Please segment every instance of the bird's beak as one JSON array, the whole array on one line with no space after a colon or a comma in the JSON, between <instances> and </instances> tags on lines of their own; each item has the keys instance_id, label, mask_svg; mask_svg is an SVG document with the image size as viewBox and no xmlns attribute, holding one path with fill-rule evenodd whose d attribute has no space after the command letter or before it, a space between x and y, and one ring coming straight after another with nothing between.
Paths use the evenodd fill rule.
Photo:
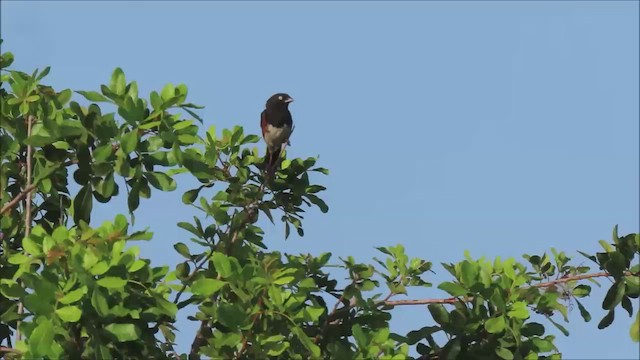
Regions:
<instances>
[{"instance_id":1,"label":"bird's beak","mask_svg":"<svg viewBox=\"0 0 640 360\"><path fill-rule=\"evenodd\" d=\"M285 103L290 103L294 101L294 99L293 98L289 98L285 100Z\"/></svg>"}]
</instances>

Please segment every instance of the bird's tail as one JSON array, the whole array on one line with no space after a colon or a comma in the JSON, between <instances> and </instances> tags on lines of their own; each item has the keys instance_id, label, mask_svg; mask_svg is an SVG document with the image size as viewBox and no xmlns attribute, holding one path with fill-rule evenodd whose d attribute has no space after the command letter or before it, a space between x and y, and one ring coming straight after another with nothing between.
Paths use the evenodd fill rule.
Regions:
<instances>
[{"instance_id":1,"label":"bird's tail","mask_svg":"<svg viewBox=\"0 0 640 360\"><path fill-rule=\"evenodd\" d=\"M276 169L277 163L279 159L281 151L281 148L277 148L272 153L268 147L266 153L265 158L266 166L266 170L270 177L274 174Z\"/></svg>"}]
</instances>

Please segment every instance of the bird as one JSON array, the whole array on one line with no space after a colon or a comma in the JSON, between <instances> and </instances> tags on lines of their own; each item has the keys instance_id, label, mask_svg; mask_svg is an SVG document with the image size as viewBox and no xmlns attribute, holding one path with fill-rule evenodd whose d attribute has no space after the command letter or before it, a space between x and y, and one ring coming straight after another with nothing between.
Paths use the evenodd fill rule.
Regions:
<instances>
[{"instance_id":1,"label":"bird","mask_svg":"<svg viewBox=\"0 0 640 360\"><path fill-rule=\"evenodd\" d=\"M281 152L284 147L289 144L289 138L293 129L293 123L292 116L288 108L290 103L294 101L292 97L285 93L277 93L269 97L261 114L261 124L262 136L267 146L265 158L267 166L267 172L272 174Z\"/></svg>"}]
</instances>

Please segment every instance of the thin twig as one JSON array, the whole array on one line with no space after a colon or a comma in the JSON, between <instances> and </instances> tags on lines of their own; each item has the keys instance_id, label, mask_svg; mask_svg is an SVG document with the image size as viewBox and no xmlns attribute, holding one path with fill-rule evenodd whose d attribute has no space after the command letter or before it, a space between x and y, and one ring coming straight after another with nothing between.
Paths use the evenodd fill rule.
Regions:
<instances>
[{"instance_id":1,"label":"thin twig","mask_svg":"<svg viewBox=\"0 0 640 360\"><path fill-rule=\"evenodd\" d=\"M328 314L322 327L321 333L317 334L314 338L313 343L318 344L325 334L327 330L329 325L333 323L338 316L339 311L341 312L345 310L351 309L355 305L355 301L350 301L343 306L342 308L338 308L339 305L345 303L344 290L343 292L334 305L332 311ZM353 279L352 281L345 289L355 283L356 279Z\"/></svg>"},{"instance_id":2,"label":"thin twig","mask_svg":"<svg viewBox=\"0 0 640 360\"><path fill-rule=\"evenodd\" d=\"M175 298L174 300L174 304L177 304L179 301L180 296L181 296L187 287L189 282L197 275L198 271L202 269L204 265L211 257L215 251L213 248L212 248L208 255L200 261L200 263L196 265L196 267L192 273L190 274L184 282L185 283L178 293L177 293Z\"/></svg>"},{"instance_id":3,"label":"thin twig","mask_svg":"<svg viewBox=\"0 0 640 360\"><path fill-rule=\"evenodd\" d=\"M454 297L444 298L428 299L406 300L387 301L379 303L381 305L394 307L395 306L414 305L437 304L453 304L460 301L469 302L473 300L473 297L469 296L470 297ZM598 272L600 273L585 274L570 276L546 282L535 284L525 288L546 288L558 284L587 279L603 277L609 277L612 275L607 272ZM636 275L629 272L625 272L626 275Z\"/></svg>"},{"instance_id":4,"label":"thin twig","mask_svg":"<svg viewBox=\"0 0 640 360\"><path fill-rule=\"evenodd\" d=\"M31 189L32 181L32 155L33 149L31 145L27 145L27 156L26 160L27 172L26 187L22 192L26 191L25 208L25 233L24 237L26 238L30 236L31 226L31 208L32 202L31 195L32 187ZM35 121L35 117L29 114L26 119L27 121L27 137L31 137L33 121ZM16 342L21 341L22 337L20 330L21 321L18 318L16 329ZM19 317L24 313L24 305L20 300L17 311Z\"/></svg>"},{"instance_id":5,"label":"thin twig","mask_svg":"<svg viewBox=\"0 0 640 360\"><path fill-rule=\"evenodd\" d=\"M251 327L250 327L247 335L243 337L242 345L235 357L235 359L240 359L241 357L247 349L249 337L252 335L253 329L259 317L262 313L263 309L263 297L266 296L266 290L264 290L262 295L258 301L258 306L259 312L253 315Z\"/></svg>"},{"instance_id":6,"label":"thin twig","mask_svg":"<svg viewBox=\"0 0 640 360\"><path fill-rule=\"evenodd\" d=\"M207 320L202 320L200 326L192 343L189 358L196 360L200 358L198 353L200 348L205 344L207 340L204 334L208 326L209 326ZM250 221L251 216L248 212L247 215L239 225L234 230L232 226L235 218L235 214L231 219L225 235L229 239L227 250L229 254L232 244L233 246L238 239L240 230L247 225ZM258 211L258 207L262 197L258 197L244 208L247 210L254 211ZM258 193L259 194L263 192L265 188L266 178L265 181L259 186ZM246 349L247 344L244 344L245 349L237 355L241 355ZM218 279L220 278L220 274L218 274Z\"/></svg>"},{"instance_id":7,"label":"thin twig","mask_svg":"<svg viewBox=\"0 0 640 360\"><path fill-rule=\"evenodd\" d=\"M10 347L0 346L0 354L5 353L11 353L18 354L22 354L22 352L16 349Z\"/></svg>"},{"instance_id":8,"label":"thin twig","mask_svg":"<svg viewBox=\"0 0 640 360\"><path fill-rule=\"evenodd\" d=\"M36 188L37 184L31 184L27 187L17 195L10 201L5 204L1 209L0 211L0 215L1 215L9 211L15 207L26 195Z\"/></svg>"}]
</instances>

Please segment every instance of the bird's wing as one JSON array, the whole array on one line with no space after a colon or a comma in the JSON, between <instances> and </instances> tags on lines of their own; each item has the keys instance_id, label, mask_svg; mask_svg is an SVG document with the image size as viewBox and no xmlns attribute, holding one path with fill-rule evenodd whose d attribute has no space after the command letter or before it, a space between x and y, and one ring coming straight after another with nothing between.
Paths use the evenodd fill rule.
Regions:
<instances>
[{"instance_id":1,"label":"bird's wing","mask_svg":"<svg viewBox=\"0 0 640 360\"><path fill-rule=\"evenodd\" d=\"M261 120L260 127L261 125L262 135L264 139L265 133L267 130L267 124L268 126L267 119L266 110L262 110L264 111L261 114Z\"/></svg>"}]
</instances>

